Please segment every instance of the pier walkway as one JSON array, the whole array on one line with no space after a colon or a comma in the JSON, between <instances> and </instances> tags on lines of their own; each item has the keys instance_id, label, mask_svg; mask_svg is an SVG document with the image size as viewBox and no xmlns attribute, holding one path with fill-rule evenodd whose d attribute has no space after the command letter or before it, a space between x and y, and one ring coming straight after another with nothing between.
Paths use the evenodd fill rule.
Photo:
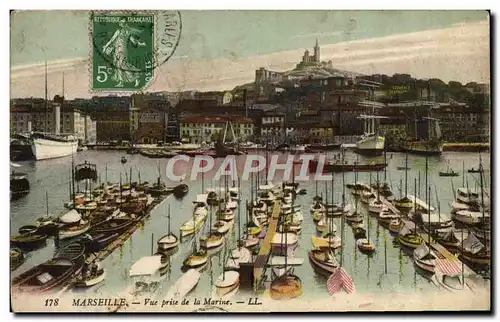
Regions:
<instances>
[{"instance_id":1,"label":"pier walkway","mask_svg":"<svg viewBox=\"0 0 500 322\"><path fill-rule=\"evenodd\" d=\"M464 263L456 256L449 251L442 245L433 239L428 233L425 229L420 228L412 221L408 219L403 218L402 220L409 228L413 229L417 228L418 233L429 246L436 252L438 256L444 259L452 261L462 270L465 275L470 275L468 274L476 275L474 271ZM387 206L389 210L395 214L401 215L401 211L395 207L392 203L382 196L380 196L380 200ZM428 206L420 200L416 198L417 204L421 207ZM372 188L372 192L376 195L379 193ZM415 197L409 196L412 201L415 202Z\"/></svg>"},{"instance_id":2,"label":"pier walkway","mask_svg":"<svg viewBox=\"0 0 500 322\"><path fill-rule=\"evenodd\" d=\"M123 245L140 226L144 224L145 220L150 217L151 213L164 201L169 197L162 197L154 201L146 211L146 213L141 220L131 227L123 232L118 238L108 245L96 253L89 254L87 260L90 261L97 259L100 261L104 260L107 257L117 248Z\"/></svg>"},{"instance_id":3,"label":"pier walkway","mask_svg":"<svg viewBox=\"0 0 500 322\"><path fill-rule=\"evenodd\" d=\"M275 199L272 215L267 229L266 234L259 252L255 259L253 271L254 279L254 286L257 287L260 283L264 275L266 266L268 261L271 250L273 238L276 232L280 211L280 201L277 199Z\"/></svg>"}]
</instances>

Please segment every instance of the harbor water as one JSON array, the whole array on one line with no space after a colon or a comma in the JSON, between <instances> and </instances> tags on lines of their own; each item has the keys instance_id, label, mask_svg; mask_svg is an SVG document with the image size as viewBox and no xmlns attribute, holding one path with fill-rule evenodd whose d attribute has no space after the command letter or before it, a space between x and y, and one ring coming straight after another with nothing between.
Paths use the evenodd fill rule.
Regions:
<instances>
[{"instance_id":1,"label":"harbor water","mask_svg":"<svg viewBox=\"0 0 500 322\"><path fill-rule=\"evenodd\" d=\"M378 225L375 217L371 217L368 224L368 215L360 201L357 207L365 214L364 225L369 231L369 237L376 247L376 251L370 255L363 254L357 249L351 226L345 224L342 252L344 268L353 278L357 292L377 293L386 290L398 290L406 292L425 291L434 288L430 281L416 271L411 256L398 247L388 230ZM223 180L213 181L216 169L202 176L198 175L197 180L190 180L189 175L184 181L189 187L189 192L181 201L171 195L157 206L151 215L123 246L118 248L100 264L107 270L106 281L85 291L84 296L119 296L129 285L129 271L132 265L141 258L156 252L156 241L167 232L167 210L170 206L172 232L178 235L180 226L192 217L193 203L197 194L204 193L201 188L218 187ZM31 192L21 199L10 201L10 236L17 235L20 227L31 223L46 214L46 190L48 194L48 213L57 214L64 212L64 203L70 200L69 190L72 162L71 157L50 160L18 162L27 174L31 185ZM479 154L446 152L438 157L429 157L429 171L428 182L431 187L431 205L440 207L441 213L449 215L454 193L451 185L456 189L467 184L470 188L479 187L479 178L477 174L467 173L467 169L479 166ZM178 182L167 181L165 168L169 159L149 159L140 155L130 155L116 151L88 151L77 153L74 159L76 165L85 161L96 164L102 181L119 182L120 178L125 184L132 168L132 181L138 181L139 172L141 181L155 182L159 168L162 179L168 186L175 186ZM317 190L325 198L325 182L316 183L313 173L308 181L299 181L300 187L307 189L307 194L298 196L294 203L301 206L304 219L298 247L294 251L295 257L304 259L304 263L294 268L294 273L302 280L303 292L302 297L328 297L325 277L315 274L306 256L312 246L310 237L317 234L309 209ZM378 173L379 179L390 183L396 198L405 193L405 172L396 168L405 165L405 153L391 153L387 155L388 168ZM407 192L425 199L425 157L408 155ZM211 296L213 284L222 272L224 247L211 257L211 264L203 271L200 282L191 295L202 298ZM162 300L168 289L181 275L182 262L193 249L192 236L181 244L178 251L171 257L170 270L162 281L162 290L158 298ZM238 225L243 236L243 225L246 221L245 200L250 201L251 181L240 181L241 201L239 206L240 226L237 217L233 230L226 235L228 249L233 248L238 238ZM52 257L55 251L54 240L48 238L46 247L27 254L27 260L10 275L14 277ZM334 178L334 202L340 202L342 191L342 173L335 173ZM482 160L486 178L485 187L490 188L490 154L482 154ZM357 173L358 181L375 183L377 173ZM461 174L457 177L439 177L438 172L447 170L448 166ZM375 161L347 152L347 160L357 158L361 163ZM345 183L354 183L355 172L344 173ZM188 165L179 162L174 171L178 174L188 169ZM415 194L414 183L420 172L420 188ZM283 171L278 170L273 182L281 185L280 175ZM328 192L327 199L331 203L331 182L327 182ZM245 155L236 157L238 164L245 164ZM335 224L341 231L341 218L335 218ZM125 164L120 163L121 156L128 158ZM206 227L197 234L197 239L206 231ZM352 197L346 189L347 202ZM294 170L298 173L301 165L296 165ZM461 171L465 164L465 178ZM271 277L272 273L269 269L266 276ZM262 173L261 184L266 179ZM437 204L435 189L439 200Z\"/></svg>"}]
</instances>

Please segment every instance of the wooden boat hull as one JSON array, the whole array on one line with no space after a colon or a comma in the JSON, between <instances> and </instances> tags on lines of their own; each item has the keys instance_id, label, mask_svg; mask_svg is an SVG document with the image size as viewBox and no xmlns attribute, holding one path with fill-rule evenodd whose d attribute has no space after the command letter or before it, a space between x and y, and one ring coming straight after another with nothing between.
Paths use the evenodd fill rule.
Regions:
<instances>
[{"instance_id":1,"label":"wooden boat hull","mask_svg":"<svg viewBox=\"0 0 500 322\"><path fill-rule=\"evenodd\" d=\"M309 260L311 264L311 265L316 272L326 277L328 277L335 272L338 268L334 266L324 263L315 258L313 252L309 252L308 255Z\"/></svg>"},{"instance_id":2,"label":"wooden boat hull","mask_svg":"<svg viewBox=\"0 0 500 322\"><path fill-rule=\"evenodd\" d=\"M375 245L371 242L362 238L363 239L358 239L356 243L359 250L364 253L370 254L374 252L375 250Z\"/></svg>"},{"instance_id":3,"label":"wooden boat hull","mask_svg":"<svg viewBox=\"0 0 500 322\"><path fill-rule=\"evenodd\" d=\"M10 251L10 269L13 270L17 269L25 260L25 257L21 249L17 248L11 248Z\"/></svg>"},{"instance_id":4,"label":"wooden boat hull","mask_svg":"<svg viewBox=\"0 0 500 322\"><path fill-rule=\"evenodd\" d=\"M53 259L34 267L12 280L11 284L13 290L20 292L35 293L35 294L52 292L65 286L75 272L75 264L71 260L65 259ZM36 277L46 273L53 278L47 280L45 283L41 283Z\"/></svg>"},{"instance_id":5,"label":"wooden boat hull","mask_svg":"<svg viewBox=\"0 0 500 322\"><path fill-rule=\"evenodd\" d=\"M491 257L487 255L476 256L459 248L460 256L461 257L470 263L477 265L489 265L491 262Z\"/></svg>"},{"instance_id":6,"label":"wooden boat hull","mask_svg":"<svg viewBox=\"0 0 500 322\"><path fill-rule=\"evenodd\" d=\"M169 251L175 249L177 246L178 248L178 237L172 234L168 234L170 235L166 235L160 238L157 243L158 251ZM169 236L173 236L175 241L169 242L161 242L161 240Z\"/></svg>"},{"instance_id":7,"label":"wooden boat hull","mask_svg":"<svg viewBox=\"0 0 500 322\"><path fill-rule=\"evenodd\" d=\"M75 283L74 286L80 288L86 288L91 287L100 283L105 280L106 274L104 270L105 269L101 269L99 274L96 276L88 278L84 280L81 280Z\"/></svg>"},{"instance_id":8,"label":"wooden boat hull","mask_svg":"<svg viewBox=\"0 0 500 322\"><path fill-rule=\"evenodd\" d=\"M94 238L86 244L86 251L89 252L97 252L104 248L116 239L119 235L119 233L109 234L99 234L92 236Z\"/></svg>"},{"instance_id":9,"label":"wooden boat hull","mask_svg":"<svg viewBox=\"0 0 500 322\"><path fill-rule=\"evenodd\" d=\"M294 275L286 275L276 279L272 283L271 281L271 286L269 292L269 296L274 300L288 300L296 298L302 295L302 284L300 278Z\"/></svg>"},{"instance_id":10,"label":"wooden boat hull","mask_svg":"<svg viewBox=\"0 0 500 322\"><path fill-rule=\"evenodd\" d=\"M345 172L371 172L382 171L388 165L382 163L380 164L324 164L323 169L323 173L332 173ZM319 162L315 160L311 160L309 163L309 171L316 173Z\"/></svg>"},{"instance_id":11,"label":"wooden boat hull","mask_svg":"<svg viewBox=\"0 0 500 322\"><path fill-rule=\"evenodd\" d=\"M406 236L402 236L398 235L396 240L402 245L406 247L412 248L416 248L421 245L423 241L422 237L415 235L411 235L411 237Z\"/></svg>"},{"instance_id":12,"label":"wooden boat hull","mask_svg":"<svg viewBox=\"0 0 500 322\"><path fill-rule=\"evenodd\" d=\"M127 219L111 219L111 220L100 225L92 229L92 233L105 233L109 234L116 233L120 233L128 229L134 225L138 223L138 219L129 218Z\"/></svg>"},{"instance_id":13,"label":"wooden boat hull","mask_svg":"<svg viewBox=\"0 0 500 322\"><path fill-rule=\"evenodd\" d=\"M60 240L72 238L80 235L86 232L90 229L90 221L86 221L84 224L73 227L67 228L60 228L58 234Z\"/></svg>"},{"instance_id":14,"label":"wooden boat hull","mask_svg":"<svg viewBox=\"0 0 500 322\"><path fill-rule=\"evenodd\" d=\"M30 235L28 236L19 236L11 237L10 242L12 246L20 248L21 250L25 250L29 251L33 250L38 249L46 245L46 240L48 236L46 235Z\"/></svg>"},{"instance_id":15,"label":"wooden boat hull","mask_svg":"<svg viewBox=\"0 0 500 322\"><path fill-rule=\"evenodd\" d=\"M428 274L434 274L435 270L435 265L428 263L428 261L423 261L416 258L414 258L414 262L417 267L422 271Z\"/></svg>"},{"instance_id":16,"label":"wooden boat hull","mask_svg":"<svg viewBox=\"0 0 500 322\"><path fill-rule=\"evenodd\" d=\"M201 256L195 255L191 255L193 256L189 256L183 263L183 266L188 269L189 269L193 268L198 269L202 267L207 264L208 258L208 256L207 255Z\"/></svg>"},{"instance_id":17,"label":"wooden boat hull","mask_svg":"<svg viewBox=\"0 0 500 322\"><path fill-rule=\"evenodd\" d=\"M204 237L200 238L200 246L206 249L211 249L216 248L220 246L224 243L224 237L222 236L211 236L209 237Z\"/></svg>"},{"instance_id":18,"label":"wooden boat hull","mask_svg":"<svg viewBox=\"0 0 500 322\"><path fill-rule=\"evenodd\" d=\"M181 276L170 289L166 295L165 300L176 299L182 299L194 289L198 283L200 278L200 274L197 270L193 269L188 271Z\"/></svg>"}]
</instances>

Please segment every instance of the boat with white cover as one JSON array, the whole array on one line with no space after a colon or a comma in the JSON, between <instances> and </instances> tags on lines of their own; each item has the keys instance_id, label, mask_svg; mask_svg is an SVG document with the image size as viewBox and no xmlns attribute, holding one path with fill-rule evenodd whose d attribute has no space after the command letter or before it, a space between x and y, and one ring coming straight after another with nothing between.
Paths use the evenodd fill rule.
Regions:
<instances>
[{"instance_id":1,"label":"boat with white cover","mask_svg":"<svg viewBox=\"0 0 500 322\"><path fill-rule=\"evenodd\" d=\"M175 299L179 300L182 299L194 289L198 283L201 275L196 269L190 269L182 275L174 284L168 291L164 299L168 301L169 300Z\"/></svg>"}]
</instances>

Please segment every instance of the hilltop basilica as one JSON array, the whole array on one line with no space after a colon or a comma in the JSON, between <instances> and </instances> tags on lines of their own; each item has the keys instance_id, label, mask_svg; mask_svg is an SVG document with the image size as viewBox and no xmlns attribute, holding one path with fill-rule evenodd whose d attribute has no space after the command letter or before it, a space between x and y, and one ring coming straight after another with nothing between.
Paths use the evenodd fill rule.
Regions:
<instances>
[{"instance_id":1,"label":"hilltop basilica","mask_svg":"<svg viewBox=\"0 0 500 322\"><path fill-rule=\"evenodd\" d=\"M314 66L332 68L332 63L331 61L325 62L321 62L320 53L320 47L318 41L318 39L316 39L316 43L314 47L314 53L311 55L308 49L306 49L303 56L302 57L302 61L296 65L296 69L300 69L305 67Z\"/></svg>"}]
</instances>

